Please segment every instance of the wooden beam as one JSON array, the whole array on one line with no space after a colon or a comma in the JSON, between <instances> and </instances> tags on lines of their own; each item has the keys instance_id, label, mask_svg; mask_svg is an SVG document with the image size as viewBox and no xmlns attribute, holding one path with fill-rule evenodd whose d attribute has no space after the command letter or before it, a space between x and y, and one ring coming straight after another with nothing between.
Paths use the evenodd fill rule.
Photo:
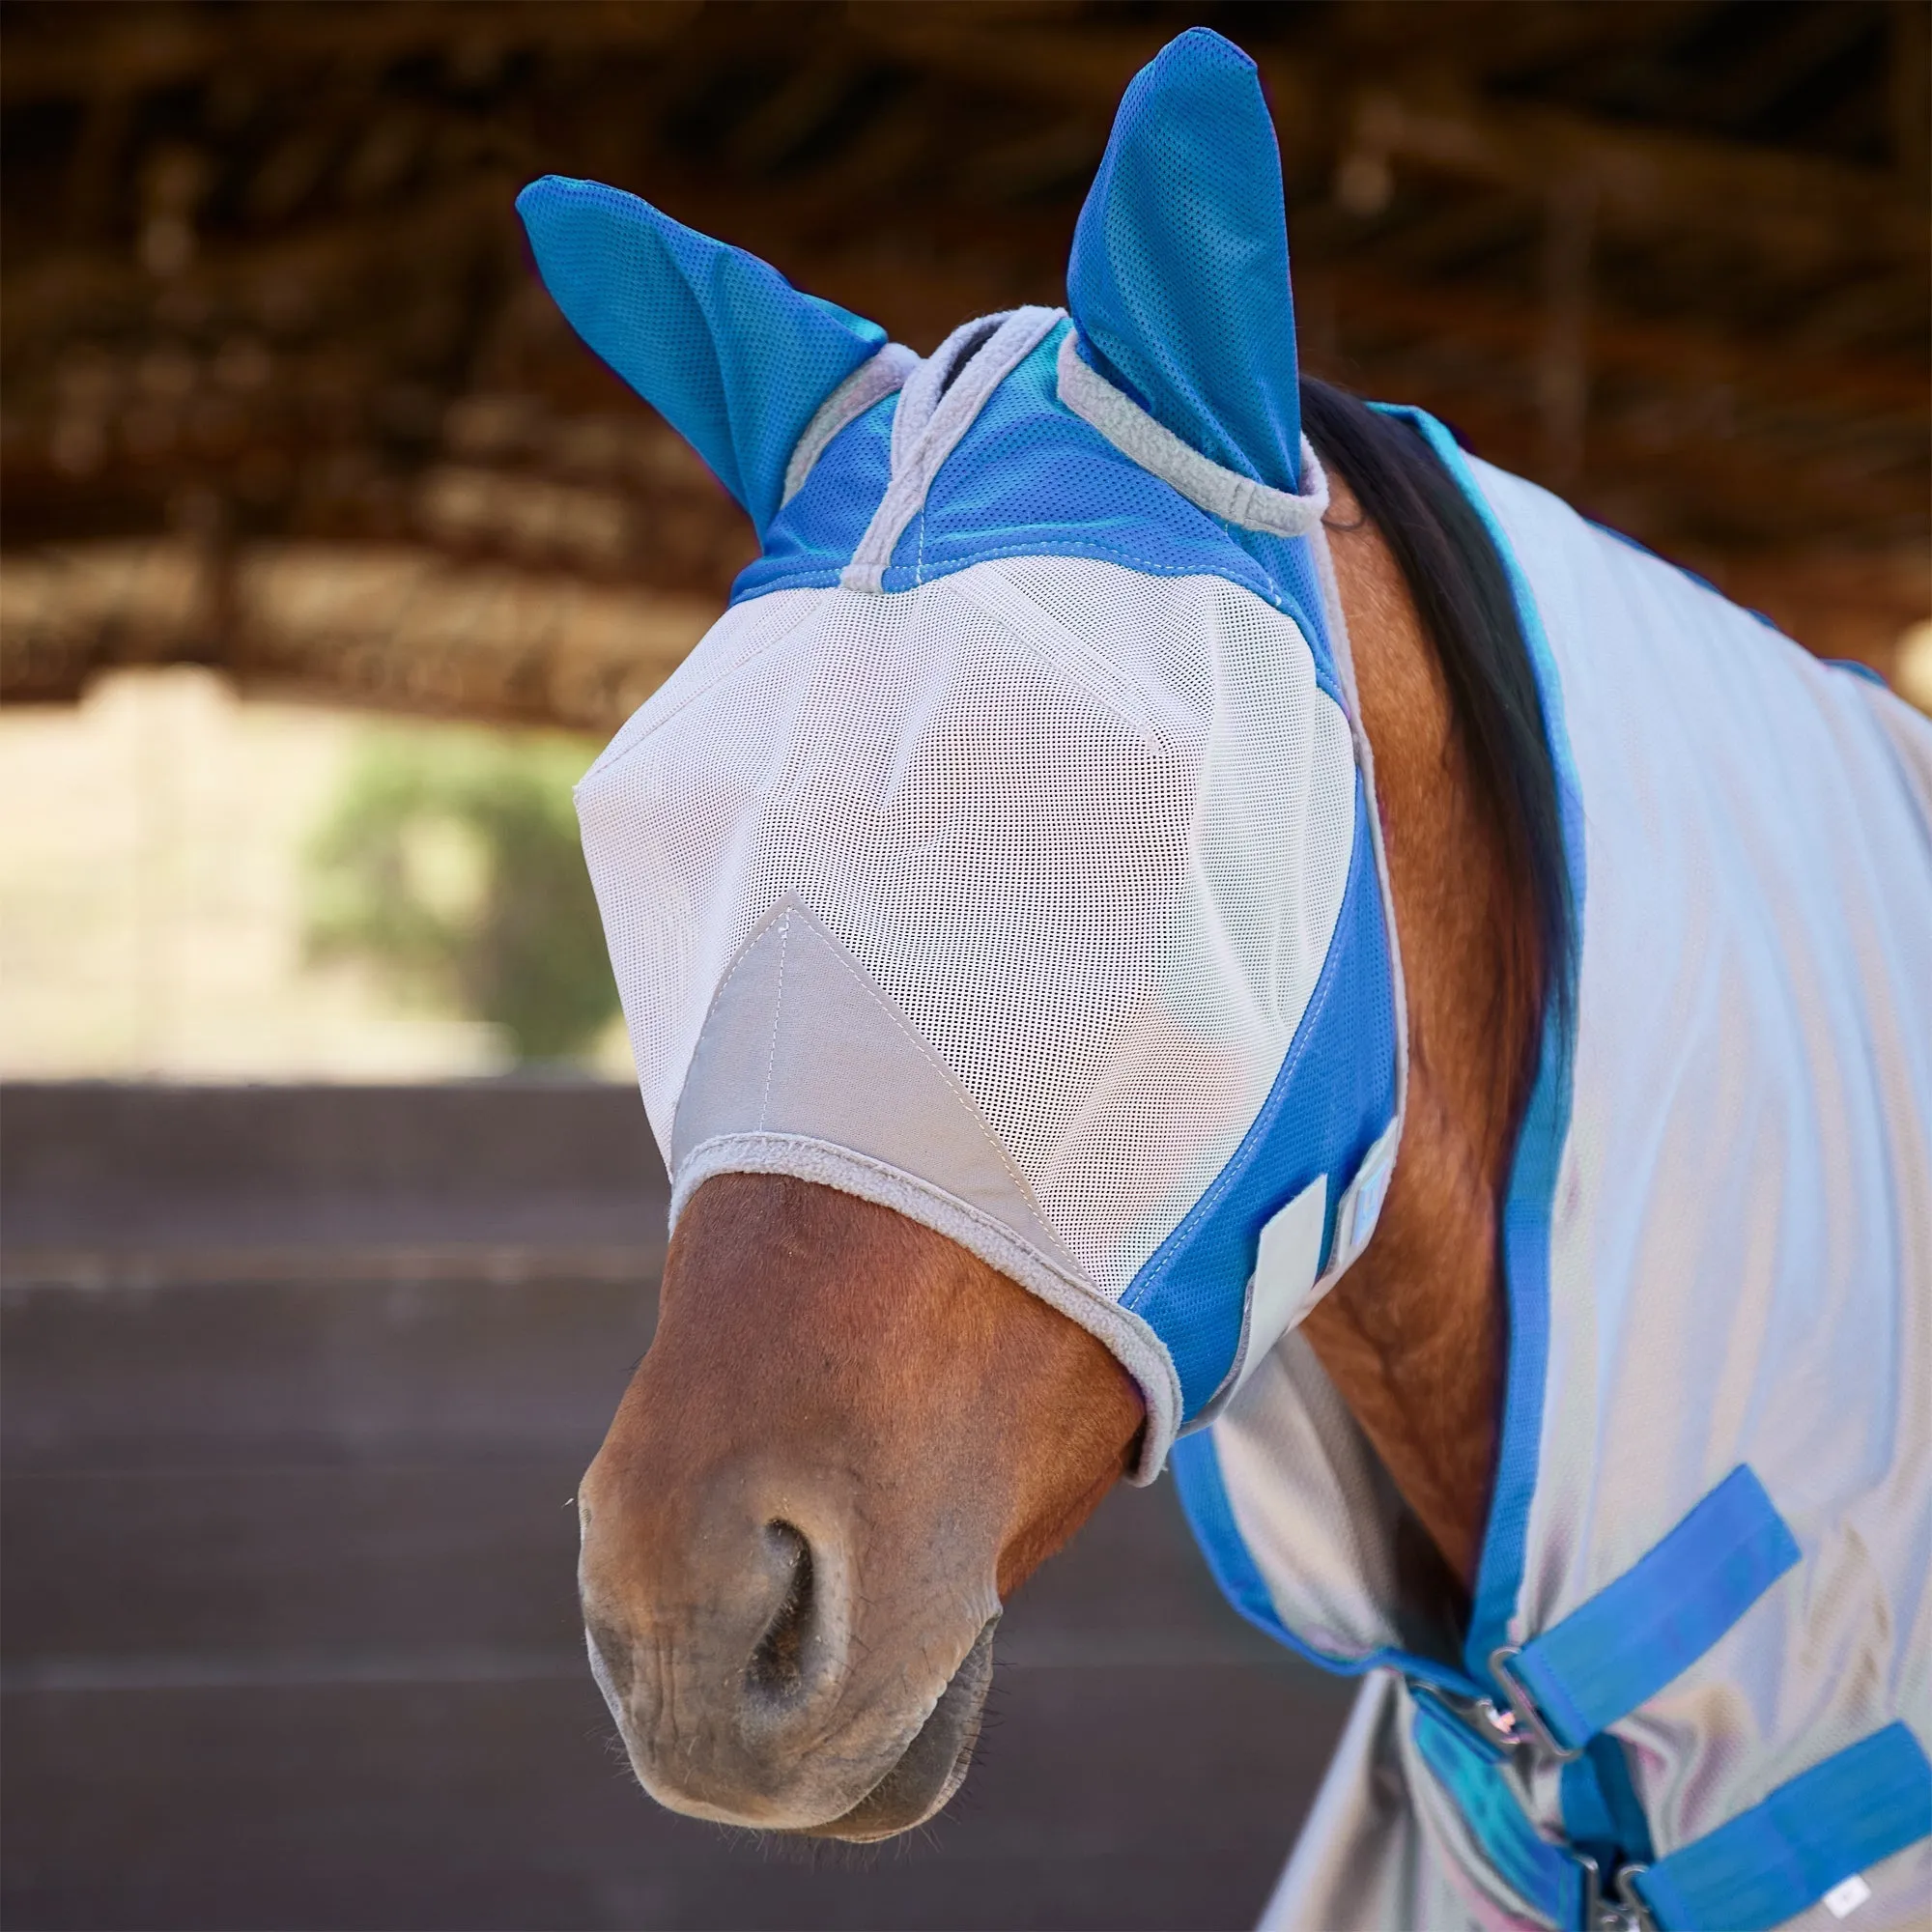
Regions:
<instances>
[{"instance_id":1,"label":"wooden beam","mask_svg":"<svg viewBox=\"0 0 1932 1932\"><path fill-rule=\"evenodd\" d=\"M1450 93L1436 76L1360 87L1335 60L1264 48L1257 56L1284 149L1291 156L1315 147L1354 151L1540 197L1555 180L1575 180L1594 188L1608 230L1648 235L1683 232L1749 242L1826 276L1836 264L1868 260L1925 261L1929 251L1924 185L1820 157L1682 134L1618 126L1559 109L1501 103ZM1133 73L1166 41L1167 29L982 25L975 9L869 7L853 11L860 31L899 56L1003 92L1110 108Z\"/></svg>"},{"instance_id":2,"label":"wooden beam","mask_svg":"<svg viewBox=\"0 0 1932 1932\"><path fill-rule=\"evenodd\" d=\"M519 50L640 52L659 48L687 28L701 9L694 0L598 0L592 5L506 6L491 0L341 0L337 4L245 7L217 14L150 1L145 5L62 9L59 34L12 31L0 74L0 99L11 104L49 99L92 99L97 93L158 90L196 80L217 70L239 68L256 74L316 63L339 73L453 50L471 60Z\"/></svg>"},{"instance_id":3,"label":"wooden beam","mask_svg":"<svg viewBox=\"0 0 1932 1932\"><path fill-rule=\"evenodd\" d=\"M101 671L132 665L190 662L218 668L243 688L443 716L554 724L602 732L613 729L668 675L718 614L722 602L586 583L577 576L458 562L420 547L314 543L257 545L223 559L185 539L164 538L69 547L9 559L0 578L0 702L70 702Z\"/></svg>"},{"instance_id":4,"label":"wooden beam","mask_svg":"<svg viewBox=\"0 0 1932 1932\"><path fill-rule=\"evenodd\" d=\"M1347 138L1351 149L1535 196L1556 181L1585 182L1595 190L1605 228L1637 235L1690 234L1728 242L1743 241L1823 278L1861 264L1923 263L1932 252L1924 195L1910 190L1891 175L1817 157L1651 129L1618 128L1557 109L1437 99L1395 85L1365 88L1353 102Z\"/></svg>"}]
</instances>

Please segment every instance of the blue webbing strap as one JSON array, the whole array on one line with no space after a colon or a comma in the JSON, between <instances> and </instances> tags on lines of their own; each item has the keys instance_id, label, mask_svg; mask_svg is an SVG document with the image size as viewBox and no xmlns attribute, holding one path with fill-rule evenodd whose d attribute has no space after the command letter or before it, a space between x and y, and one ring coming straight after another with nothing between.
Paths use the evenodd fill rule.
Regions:
<instances>
[{"instance_id":1,"label":"blue webbing strap","mask_svg":"<svg viewBox=\"0 0 1932 1932\"><path fill-rule=\"evenodd\" d=\"M1432 1688L1412 1680L1408 1686L1415 1704L1414 1737L1421 1754L1451 1798L1490 1863L1514 1889L1560 1928L1582 1925L1590 1889L1578 1852L1595 1861L1599 1873L1612 1874L1628 1863L1648 1863L1652 1856L1649 1831L1633 1789L1621 1744L1609 1736L1593 1741L1588 1754L1563 1769L1562 1803L1571 1841L1553 1844L1537 1833L1504 1766L1509 1752L1477 1735L1445 1707Z\"/></svg>"},{"instance_id":2,"label":"blue webbing strap","mask_svg":"<svg viewBox=\"0 0 1932 1932\"><path fill-rule=\"evenodd\" d=\"M1641 1872L1629 1874L1631 1885L1662 1932L1766 1932L1808 1908L1842 1881L1932 1834L1932 1764L1907 1725L1895 1721L1782 1785L1759 1804Z\"/></svg>"},{"instance_id":3,"label":"blue webbing strap","mask_svg":"<svg viewBox=\"0 0 1932 1932\"><path fill-rule=\"evenodd\" d=\"M1609 1874L1628 1864L1650 1865L1654 1857L1648 1823L1635 1791L1623 1743L1609 1734L1593 1738L1582 1755L1562 1767L1559 1790L1566 1837L1575 1848L1595 1860L1601 1872Z\"/></svg>"},{"instance_id":4,"label":"blue webbing strap","mask_svg":"<svg viewBox=\"0 0 1932 1932\"><path fill-rule=\"evenodd\" d=\"M1565 1848L1548 1842L1537 1833L1493 1752L1483 1747L1429 1695L1416 1696L1413 1735L1420 1753L1450 1796L1491 1863L1509 1886L1560 1928L1575 1927L1581 1918L1584 1883L1581 1867Z\"/></svg>"},{"instance_id":5,"label":"blue webbing strap","mask_svg":"<svg viewBox=\"0 0 1932 1932\"><path fill-rule=\"evenodd\" d=\"M1801 1555L1795 1540L1750 1468L1742 1464L1698 1504L1639 1561L1559 1623L1521 1647L1507 1666L1529 1694L1551 1736L1566 1751L1574 1751L1642 1704L1704 1655Z\"/></svg>"}]
</instances>

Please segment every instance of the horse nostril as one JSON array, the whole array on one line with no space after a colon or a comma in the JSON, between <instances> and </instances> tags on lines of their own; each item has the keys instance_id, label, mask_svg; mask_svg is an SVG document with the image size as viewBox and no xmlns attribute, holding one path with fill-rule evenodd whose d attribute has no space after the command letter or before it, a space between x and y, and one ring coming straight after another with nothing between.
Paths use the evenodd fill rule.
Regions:
<instances>
[{"instance_id":1,"label":"horse nostril","mask_svg":"<svg viewBox=\"0 0 1932 1932\"><path fill-rule=\"evenodd\" d=\"M781 1561L789 1557L790 1571L784 1595L753 1652L746 1672L747 1687L758 1699L783 1705L796 1699L804 1688L804 1651L811 1627L814 1605L812 1555L808 1540L792 1523L776 1519L764 1526L764 1534Z\"/></svg>"}]
</instances>

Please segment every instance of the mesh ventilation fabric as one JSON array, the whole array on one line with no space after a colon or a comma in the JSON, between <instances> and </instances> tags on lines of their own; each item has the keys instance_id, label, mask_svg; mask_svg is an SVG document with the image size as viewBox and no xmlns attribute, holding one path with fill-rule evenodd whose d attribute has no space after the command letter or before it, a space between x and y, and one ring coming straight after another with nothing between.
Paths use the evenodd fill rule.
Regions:
<instances>
[{"instance_id":1,"label":"mesh ventilation fabric","mask_svg":"<svg viewBox=\"0 0 1932 1932\"><path fill-rule=\"evenodd\" d=\"M1213 31L1197 27L1171 43L1129 85L1078 222L1067 272L1068 305L1096 365L1192 448L1215 463L1278 490L1295 490L1300 435L1296 354L1280 160L1272 125L1253 61Z\"/></svg>"},{"instance_id":2,"label":"mesh ventilation fabric","mask_svg":"<svg viewBox=\"0 0 1932 1932\"><path fill-rule=\"evenodd\" d=\"M652 1125L668 1154L678 1095L712 995L752 929L785 893L795 894L898 1004L981 1111L1057 1235L1101 1293L1116 1298L1226 1164L1265 1099L1328 952L1353 851L1355 784L1350 733L1293 621L1222 577L1157 578L1083 557L992 559L893 596L820 589L778 591L736 606L618 737L579 787L583 829Z\"/></svg>"},{"instance_id":3,"label":"mesh ventilation fabric","mask_svg":"<svg viewBox=\"0 0 1932 1932\"><path fill-rule=\"evenodd\" d=\"M517 202L546 284L573 327L592 350L672 423L746 510L762 535L781 506L788 462L820 404L886 344L883 329L831 302L796 290L768 263L682 225L634 195L591 182L548 176L525 188Z\"/></svg>"}]
</instances>

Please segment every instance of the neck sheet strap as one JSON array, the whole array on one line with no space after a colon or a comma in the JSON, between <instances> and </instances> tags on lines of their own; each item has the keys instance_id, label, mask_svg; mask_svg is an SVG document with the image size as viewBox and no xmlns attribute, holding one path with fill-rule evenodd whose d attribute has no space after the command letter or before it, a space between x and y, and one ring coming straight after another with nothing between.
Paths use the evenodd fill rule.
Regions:
<instances>
[{"instance_id":1,"label":"neck sheet strap","mask_svg":"<svg viewBox=\"0 0 1932 1932\"><path fill-rule=\"evenodd\" d=\"M1620 1893L1662 1932L1703 1932L1721 1925L1728 1932L1770 1932L1822 1900L1840 1918L1871 1895L1861 1873L1932 1834L1932 1763L1908 1726L1897 1720L1780 1786L1760 1804L1651 1866L1625 1869Z\"/></svg>"},{"instance_id":2,"label":"neck sheet strap","mask_svg":"<svg viewBox=\"0 0 1932 1932\"><path fill-rule=\"evenodd\" d=\"M1800 1548L1752 1470L1742 1465L1699 1503L1643 1558L1562 1621L1522 1647L1505 1646L1492 1658L1492 1670L1521 1720L1560 1760L1578 1757L1588 1740L1643 1704L1714 1646L1775 1581L1800 1561Z\"/></svg>"},{"instance_id":3,"label":"neck sheet strap","mask_svg":"<svg viewBox=\"0 0 1932 1932\"><path fill-rule=\"evenodd\" d=\"M1500 1767L1509 1750L1453 1719L1428 1695L1417 1695L1416 1743L1499 1874L1559 1925L1596 1925L1600 1873L1610 1877L1630 1916L1661 1932L1769 1932L1878 1862L1932 1833L1932 1767L1910 1730L1896 1722L1813 1767L1728 1824L1655 1861L1610 1725L1633 1713L1709 1651L1801 1556L1798 1545L1751 1469L1742 1465L1688 1514L1648 1554L1566 1618L1525 1645L1498 1651L1492 1667L1520 1724L1517 1739L1562 1762L1566 1845L1539 1839Z\"/></svg>"}]
</instances>

